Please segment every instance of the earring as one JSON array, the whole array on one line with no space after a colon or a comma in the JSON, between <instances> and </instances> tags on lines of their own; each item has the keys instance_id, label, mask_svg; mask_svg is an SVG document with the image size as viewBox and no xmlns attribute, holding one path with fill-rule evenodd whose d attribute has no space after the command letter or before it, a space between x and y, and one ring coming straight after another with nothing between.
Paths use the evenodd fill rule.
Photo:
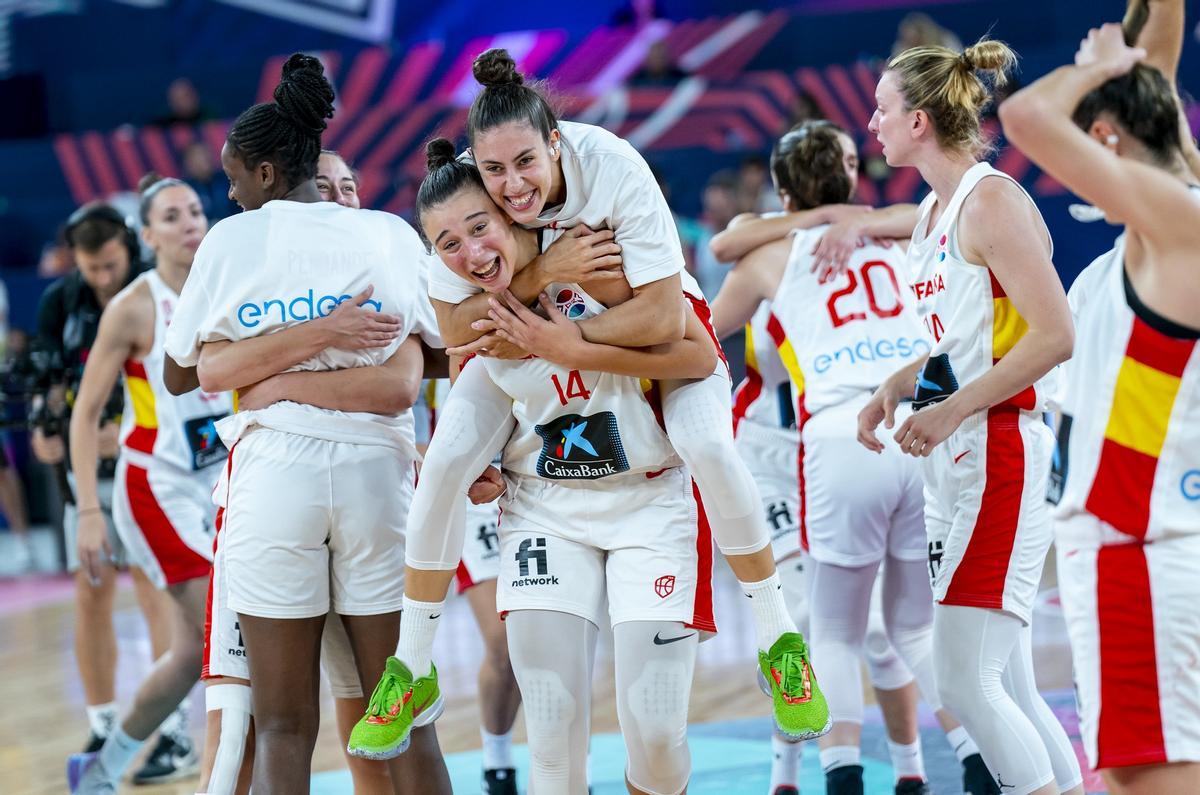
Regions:
<instances>
[{"instance_id":1,"label":"earring","mask_svg":"<svg viewBox=\"0 0 1200 795\"><path fill-rule=\"evenodd\" d=\"M1106 144L1110 146L1116 146L1119 141L1118 135L1114 134L1109 134L1106 138Z\"/></svg>"}]
</instances>

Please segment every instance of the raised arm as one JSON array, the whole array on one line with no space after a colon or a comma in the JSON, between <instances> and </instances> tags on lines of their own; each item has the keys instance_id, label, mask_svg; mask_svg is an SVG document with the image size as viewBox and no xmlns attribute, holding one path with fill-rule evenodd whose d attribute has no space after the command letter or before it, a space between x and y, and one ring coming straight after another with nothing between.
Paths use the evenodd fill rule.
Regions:
<instances>
[{"instance_id":1,"label":"raised arm","mask_svg":"<svg viewBox=\"0 0 1200 795\"><path fill-rule=\"evenodd\" d=\"M722 284L719 292L711 305L713 326L718 338L723 340L736 332L749 322L761 303L774 297L790 254L792 240L786 237L758 247L737 261Z\"/></svg>"},{"instance_id":2,"label":"raised arm","mask_svg":"<svg viewBox=\"0 0 1200 795\"><path fill-rule=\"evenodd\" d=\"M327 316L301 323L278 332L235 342L216 341L203 344L196 372L199 385L207 392L229 391L257 383L271 376L285 371L311 358L328 348L347 350L386 347L399 335L401 324L399 318L359 307L370 295L373 288L369 287L357 296L340 304Z\"/></svg>"},{"instance_id":3,"label":"raised arm","mask_svg":"<svg viewBox=\"0 0 1200 795\"><path fill-rule=\"evenodd\" d=\"M714 236L709 243L710 251L719 262L733 262L745 256L754 250L773 241L787 237L792 231L808 229L825 224L831 224L871 212L872 208L865 205L837 204L789 213L775 213L761 216L750 213L744 213L734 218L725 230Z\"/></svg>"},{"instance_id":4,"label":"raised arm","mask_svg":"<svg viewBox=\"0 0 1200 795\"><path fill-rule=\"evenodd\" d=\"M1130 46L1144 48L1147 53L1145 62L1161 71L1171 84L1175 84L1183 46L1185 19L1185 3L1181 0L1129 0L1122 28L1126 43Z\"/></svg>"},{"instance_id":5,"label":"raised arm","mask_svg":"<svg viewBox=\"0 0 1200 795\"><path fill-rule=\"evenodd\" d=\"M1076 126L1070 115L1083 97L1113 77L1123 75L1145 56L1144 51L1125 46L1119 25L1111 24L1092 31L1077 56L1077 64L1058 68L1002 103L998 112L1007 138L1045 171L1081 197L1102 209L1109 218L1122 222L1155 240L1193 243L1200 228L1200 211L1183 181L1161 169L1115 154Z\"/></svg>"},{"instance_id":6,"label":"raised arm","mask_svg":"<svg viewBox=\"0 0 1200 795\"><path fill-rule=\"evenodd\" d=\"M423 373L423 354L420 339L410 335L383 364L330 371L285 372L274 375L246 389L239 390L239 408L246 410L259 409L280 401L292 401L331 410L351 412L365 412L382 415L394 415L414 405L418 399Z\"/></svg>"},{"instance_id":7,"label":"raised arm","mask_svg":"<svg viewBox=\"0 0 1200 795\"><path fill-rule=\"evenodd\" d=\"M510 293L492 299L491 317L497 324L497 333L535 355L566 368L594 370L641 378L660 379L683 379L704 378L713 373L717 362L716 349L707 331L693 312L685 310L681 293L674 297L686 319L684 338L677 342L639 348L630 348L589 342L581 333L580 324L566 320L546 294L539 295L539 303L548 317L544 318L529 310ZM615 308L600 314L613 312Z\"/></svg>"}]
</instances>

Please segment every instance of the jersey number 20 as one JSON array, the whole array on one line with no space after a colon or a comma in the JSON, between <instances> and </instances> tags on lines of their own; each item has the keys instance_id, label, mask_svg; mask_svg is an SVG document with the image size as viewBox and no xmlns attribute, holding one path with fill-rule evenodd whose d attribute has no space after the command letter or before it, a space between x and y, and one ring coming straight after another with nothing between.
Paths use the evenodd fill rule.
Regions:
<instances>
[{"instance_id":1,"label":"jersey number 20","mask_svg":"<svg viewBox=\"0 0 1200 795\"><path fill-rule=\"evenodd\" d=\"M867 319L867 313L860 311L850 311L843 314L837 307L839 300L855 293L861 284L866 293L868 306L872 313L881 318L888 318L898 316L903 309L903 303L897 278L891 266L885 261L875 260L864 263L858 270L847 269L843 275L847 283L835 291L828 299L827 306L831 321L834 329L852 321ZM875 283L872 279L872 272L881 270L885 272L895 300L889 308L880 307ZM887 289L886 283L882 288L885 293ZM878 282L883 277L875 277Z\"/></svg>"}]
</instances>

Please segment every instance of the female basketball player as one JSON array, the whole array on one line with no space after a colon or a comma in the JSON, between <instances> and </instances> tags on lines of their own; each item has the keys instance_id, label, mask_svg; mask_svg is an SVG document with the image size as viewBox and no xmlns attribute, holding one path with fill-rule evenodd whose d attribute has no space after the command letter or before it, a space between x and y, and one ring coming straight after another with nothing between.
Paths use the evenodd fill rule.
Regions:
<instances>
[{"instance_id":1,"label":"female basketball player","mask_svg":"<svg viewBox=\"0 0 1200 795\"><path fill-rule=\"evenodd\" d=\"M499 519L498 503L478 505L467 504L467 539L458 573L459 589L469 601L484 640L484 658L480 665L478 698L480 706L485 795L516 793L516 773L511 751L511 733L520 703L520 693L511 669L503 623L495 612L499 553L496 542L496 529ZM367 708L340 621L332 613L326 625L326 633L337 637L332 645L328 636L322 647L322 659L334 694L338 730L345 748L352 728ZM356 209L360 208L357 175L337 152L326 150L319 156L316 180L323 199ZM385 766L379 761L363 759L346 753L348 765L355 780L355 791L370 794L372 786L387 784ZM428 413L430 434L436 422L436 407L444 403L446 379L430 381Z\"/></svg>"},{"instance_id":2,"label":"female basketball player","mask_svg":"<svg viewBox=\"0 0 1200 795\"><path fill-rule=\"evenodd\" d=\"M1062 599L1072 646L1083 736L1090 763L1102 772L1110 793L1200 792L1200 632L1195 609L1200 593L1196 572L1200 562L1200 366L1200 280L1194 256L1200 247L1200 189L1188 163L1197 159L1194 143L1185 139L1172 83L1182 44L1184 9L1180 3L1153 3L1137 49L1128 47L1117 24L1090 31L1071 65L1059 68L1002 104L1001 119L1008 138L1049 174L1100 209L1111 223L1124 224L1124 235L1077 278L1069 295L1078 330L1074 356L1066 366L1059 439L1066 484L1057 508L1056 537Z\"/></svg>"},{"instance_id":3,"label":"female basketball player","mask_svg":"<svg viewBox=\"0 0 1200 795\"><path fill-rule=\"evenodd\" d=\"M587 341L618 346L642 347L679 340L687 315L709 315L696 284L682 282L683 256L672 216L645 161L629 144L599 127L558 121L542 94L527 85L505 50L489 50L476 60L473 73L485 87L473 103L466 122L474 160L491 197L515 223L533 227L611 229L616 241L591 248L595 257L560 279L542 265L523 270L511 289L520 301L532 301L551 281L624 280L634 289L634 299L579 324ZM804 682L819 692L806 659L807 651L784 602L754 482L734 450L731 428L728 370L723 364L704 379L667 383L662 386L665 427L697 482L715 538L751 602L764 690L772 695L776 723L792 736L814 736L827 730L828 717L804 691ZM441 329L453 353L486 352L494 356L524 356L493 334L479 335L490 328L488 299L479 286L443 268L433 268L429 285ZM440 529L431 548L421 532L408 538L409 567L440 571L455 564L440 557L443 550L458 555L459 544L442 545ZM494 263L475 274L485 286L500 275ZM438 516L449 515L444 503L458 496L455 492L439 502Z\"/></svg>"},{"instance_id":4,"label":"female basketball player","mask_svg":"<svg viewBox=\"0 0 1200 795\"><path fill-rule=\"evenodd\" d=\"M780 562L811 552L803 577L796 577L794 558L781 575L794 607L808 609L808 578L812 578L813 654L823 662L833 730L820 740L829 793L862 791L862 771L858 754L862 715L860 660L865 655L890 727L906 727L889 738L898 792L925 792L911 666L955 746L963 743L966 791L987 793L987 771L966 734L938 702L931 659L932 600L925 572L926 546L918 469L895 450L883 462L860 449L853 437L853 417L899 360L919 356L930 347L895 274L904 268L901 248L869 245L856 252L844 277L822 281L811 270L813 244L828 228L824 224L756 249L733 267L713 305L716 332L726 335L748 321L754 333L748 340L748 379L734 399L739 449L775 501L767 510L773 517L798 517L776 547ZM786 212L814 214L851 199L857 182L857 149L851 136L829 121L816 121L796 127L777 142L771 160L772 173ZM799 433L781 428L780 415L794 422L799 408ZM883 559L882 599L875 599L877 574ZM782 371L783 390L773 387L772 368ZM776 746L777 755L799 750ZM796 399L787 387L789 372ZM767 319L754 328L765 309Z\"/></svg>"},{"instance_id":5,"label":"female basketball player","mask_svg":"<svg viewBox=\"0 0 1200 795\"><path fill-rule=\"evenodd\" d=\"M227 453L211 426L232 410L230 395L197 392L177 398L167 393L161 379L164 336L207 224L198 195L182 181L151 176L144 180L141 202L142 237L155 252L156 266L120 293L106 309L85 369L72 420L71 445L80 513L78 542L81 560L88 571L96 571L108 550L106 523L98 506L96 469L99 416L117 378L124 372L126 401L115 487L123 497L115 501L114 522L126 548L158 587L171 592L175 606L171 647L159 660L139 690L131 711L97 753L73 756L67 770L72 791L101 792L114 785L148 737L187 694L200 674L206 596L211 565L213 509L210 494ZM209 722L209 745L217 746L220 723ZM206 757L205 781L212 761Z\"/></svg>"},{"instance_id":6,"label":"female basketball player","mask_svg":"<svg viewBox=\"0 0 1200 795\"><path fill-rule=\"evenodd\" d=\"M238 612L250 664L257 738L255 792L307 792L317 720L318 643L330 603L344 621L362 676L379 677L371 663L395 640L401 594L394 577L401 553L399 522L406 512L413 457L410 415L401 413L416 395L421 348L408 332L423 332L420 297L413 289L424 253L414 232L396 217L322 202L314 180L324 120L332 115L333 93L317 60L296 54L286 62L274 102L253 106L233 123L222 157L234 197L247 211L216 226L197 255L204 279L183 295L166 347L183 366L197 365L202 385L245 386L277 374L282 348L295 366L318 372L286 373L245 393L244 409L221 426L222 437L238 445L227 476L223 538L230 606ZM325 326L304 322L283 346L269 331L330 315L339 304L358 300L387 313L400 330L378 332L386 346L349 351L330 348ZM392 768L396 791L449 791L433 734L425 734L420 771ZM235 371L229 370L229 350L263 352ZM309 406L293 402L286 391L303 383ZM379 370L391 377L386 388L380 388ZM247 257L261 265L246 270Z\"/></svg>"},{"instance_id":7,"label":"female basketball player","mask_svg":"<svg viewBox=\"0 0 1200 795\"><path fill-rule=\"evenodd\" d=\"M887 379L859 415L858 439L873 452L885 451L874 432L881 421L892 428L898 403L915 391L914 410L893 436L903 452L922 458L926 521L934 596L934 661L941 700L966 726L1002 790L1022 793L1082 792L1079 767L1064 732L1037 691L1033 678L1030 625L1033 603L1051 536L1044 498L1053 437L1042 420L1049 370L1070 356L1073 328L1061 284L1050 260L1051 240L1033 202L1016 182L979 159L985 149L978 116L989 97L977 71L1002 79L1016 57L1003 43L984 40L958 54L942 47L913 48L893 59L879 82L871 125L890 166L915 166L932 189L922 205L908 254L917 308L933 341L933 350Z\"/></svg>"},{"instance_id":8,"label":"female basketball player","mask_svg":"<svg viewBox=\"0 0 1200 795\"><path fill-rule=\"evenodd\" d=\"M549 319L540 319L505 291L511 281L539 253L541 234L513 225L488 196L476 168L454 159L453 144L441 138L428 146L430 172L418 193L417 208L423 230L448 268L487 287L499 301L493 308L502 334L520 343L526 330L560 326L554 352L534 345L541 357L507 362L491 358L468 363L453 388L425 460L440 469L446 459L471 455L474 440L455 432L465 424L455 418L468 411L504 443L504 465L508 486L500 532L501 572L497 608L506 615L510 651L523 698L532 759L531 790L544 794L585 792L591 669L602 606L607 598L615 639L617 705L628 756L626 776L631 792L678 793L686 788L691 765L686 743L687 708L699 630L714 630L706 591L711 574L702 550L711 542L697 531L691 486L644 393L638 376L692 378L711 372L717 357L707 330L693 316L683 340L643 352L586 342L571 321L602 312L632 295L627 286L611 280L589 284L556 284L539 300ZM368 716L354 731L361 748L378 739L397 722L373 719L398 711L415 724L428 723L440 710L440 695L428 661L403 654L417 678L398 660L389 661L390 676L377 687ZM440 576L443 595L452 572L421 572L426 582ZM472 276L484 262L493 263L487 279Z\"/></svg>"}]
</instances>

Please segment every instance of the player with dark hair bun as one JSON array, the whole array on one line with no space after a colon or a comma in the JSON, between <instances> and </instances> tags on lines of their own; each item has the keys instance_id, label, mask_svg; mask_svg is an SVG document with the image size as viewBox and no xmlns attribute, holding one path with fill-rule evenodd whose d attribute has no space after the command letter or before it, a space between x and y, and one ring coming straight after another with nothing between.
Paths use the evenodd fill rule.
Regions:
<instances>
[{"instance_id":1,"label":"player with dark hair bun","mask_svg":"<svg viewBox=\"0 0 1200 795\"><path fill-rule=\"evenodd\" d=\"M331 607L343 620L364 685L375 683L397 638L403 583L396 575L403 560L403 532L416 459L411 411L421 379L421 336L433 347L441 347L422 285L428 256L414 230L395 216L323 201L315 179L325 121L332 116L334 95L318 60L297 53L286 61L274 101L249 108L233 124L221 155L233 198L246 211L217 223L196 256L205 278L185 290L166 339L175 389L198 383L207 391L238 389L239 412L216 426L222 438L236 452L216 493L224 509L216 573L223 575L220 599L238 615L238 628L212 628L213 639L239 629L246 646L256 734L253 785L256 793L306 793L318 723L319 647L325 618ZM413 759L391 764L392 785L399 794L450 791L432 729L417 733Z\"/></svg>"}]
</instances>

